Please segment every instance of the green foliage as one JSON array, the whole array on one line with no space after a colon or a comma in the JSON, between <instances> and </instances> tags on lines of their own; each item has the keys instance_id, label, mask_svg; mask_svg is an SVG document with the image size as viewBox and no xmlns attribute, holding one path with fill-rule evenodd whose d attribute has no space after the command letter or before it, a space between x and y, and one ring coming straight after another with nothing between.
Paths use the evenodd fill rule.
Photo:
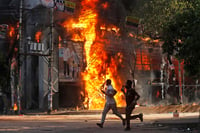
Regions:
<instances>
[{"instance_id":1,"label":"green foliage","mask_svg":"<svg viewBox=\"0 0 200 133\"><path fill-rule=\"evenodd\" d=\"M142 19L142 22L141 22L144 26L144 30L143 32L153 38L159 37L162 35L162 31L165 24L167 22L172 19L175 14L183 11L187 8L191 7L192 5L191 3L185 0L152 0L144 1L146 0L141 0L139 6L132 11L132 15L135 16L136 16Z\"/></svg>"},{"instance_id":2,"label":"green foliage","mask_svg":"<svg viewBox=\"0 0 200 133\"><path fill-rule=\"evenodd\" d=\"M200 77L200 53L199 55L200 43L200 0L137 0L136 5L132 11L131 16L138 17L142 19L143 30L143 34L145 34L153 38L158 38L163 39L164 43L163 47L164 53L167 53L169 55L175 55L176 58L180 60L184 60L186 73L191 76L196 77Z\"/></svg>"},{"instance_id":3,"label":"green foliage","mask_svg":"<svg viewBox=\"0 0 200 133\"><path fill-rule=\"evenodd\" d=\"M164 40L163 48L164 52L169 54L170 55L175 55L176 58L180 60L184 60L185 65L185 69L188 75L191 76L199 77L200 75L200 56L199 52L200 46L200 11L198 6L194 6L192 7L187 9L181 12L176 13L174 17L170 21L166 23L165 27L163 29L163 42Z\"/></svg>"}]
</instances>

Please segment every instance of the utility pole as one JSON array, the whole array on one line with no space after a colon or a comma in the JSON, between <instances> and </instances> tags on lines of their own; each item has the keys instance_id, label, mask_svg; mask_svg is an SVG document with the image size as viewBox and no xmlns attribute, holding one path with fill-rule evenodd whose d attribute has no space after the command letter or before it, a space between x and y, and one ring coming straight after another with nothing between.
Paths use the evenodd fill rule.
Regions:
<instances>
[{"instance_id":1,"label":"utility pole","mask_svg":"<svg viewBox=\"0 0 200 133\"><path fill-rule=\"evenodd\" d=\"M53 55L52 51L53 53L53 47L54 43L53 34L54 30L53 32L54 23L53 20L54 20L53 16L54 10L52 7L50 10L51 23L50 21L51 25L50 23L50 40L49 45L50 43L49 48L49 58L48 62L49 60L48 65L48 114L50 114L52 110L52 105L53 107L52 102L53 98L52 97L53 93L52 95L52 67Z\"/></svg>"},{"instance_id":2,"label":"utility pole","mask_svg":"<svg viewBox=\"0 0 200 133\"><path fill-rule=\"evenodd\" d=\"M20 114L21 103L20 98L21 81L21 60L22 44L22 25L23 9L23 0L20 0L19 16L19 39L18 54L18 78L17 93L17 100L18 114Z\"/></svg>"},{"instance_id":3,"label":"utility pole","mask_svg":"<svg viewBox=\"0 0 200 133\"><path fill-rule=\"evenodd\" d=\"M184 104L185 100L185 93L184 95L185 87L185 76L184 63L183 66L183 74L182 87L182 104Z\"/></svg>"},{"instance_id":4,"label":"utility pole","mask_svg":"<svg viewBox=\"0 0 200 133\"><path fill-rule=\"evenodd\" d=\"M182 82L181 69L181 63L178 59L178 65L179 71L178 72L179 78L178 82L179 80L179 93L181 105L183 103L182 92Z\"/></svg>"}]
</instances>

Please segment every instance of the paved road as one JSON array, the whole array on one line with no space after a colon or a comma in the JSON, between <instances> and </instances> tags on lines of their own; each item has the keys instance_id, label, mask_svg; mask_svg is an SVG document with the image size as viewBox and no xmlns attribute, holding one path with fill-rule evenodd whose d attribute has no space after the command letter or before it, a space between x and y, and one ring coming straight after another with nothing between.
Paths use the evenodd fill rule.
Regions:
<instances>
[{"instance_id":1,"label":"paved road","mask_svg":"<svg viewBox=\"0 0 200 133\"><path fill-rule=\"evenodd\" d=\"M33 115L11 116L0 116L0 132L5 132L5 133L9 132L11 133L15 132L22 133L125 133L124 128L120 120L112 114L108 114L104 127L105 128L100 128L96 126L96 123L100 121L101 114L91 115L87 115L81 114L83 115ZM183 133L187 132L194 133L200 133L200 129L198 128L199 120L199 113L186 113L184 114L180 114L180 118L173 118L173 114L154 114L144 115L144 122L142 123L138 120L133 120L131 124L132 130L127 132L148 133Z\"/></svg>"}]
</instances>

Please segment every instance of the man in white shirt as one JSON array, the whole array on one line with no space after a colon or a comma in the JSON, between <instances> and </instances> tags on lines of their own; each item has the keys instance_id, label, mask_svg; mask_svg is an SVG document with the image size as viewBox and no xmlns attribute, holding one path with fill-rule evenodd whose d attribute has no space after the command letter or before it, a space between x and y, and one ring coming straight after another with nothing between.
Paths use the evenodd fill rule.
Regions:
<instances>
[{"instance_id":1,"label":"man in white shirt","mask_svg":"<svg viewBox=\"0 0 200 133\"><path fill-rule=\"evenodd\" d=\"M65 41L64 44L66 44L64 48L63 55L64 69L64 75L67 77L69 77L70 72L70 68L69 64L70 64L71 53L69 48L68 47L69 43L68 45ZM66 68L67 70L67 76L66 73Z\"/></svg>"},{"instance_id":2,"label":"man in white shirt","mask_svg":"<svg viewBox=\"0 0 200 133\"><path fill-rule=\"evenodd\" d=\"M112 109L113 113L114 114L120 118L122 121L124 127L125 123L125 119L123 119L122 115L118 112L115 99L114 100L114 95L118 92L112 87L111 82L111 81L112 80L108 79L106 81L106 91L102 90L101 90L106 96L106 101L103 112L102 113L101 123L97 123L97 125L101 128L103 128L103 126L106 116L110 109Z\"/></svg>"}]
</instances>

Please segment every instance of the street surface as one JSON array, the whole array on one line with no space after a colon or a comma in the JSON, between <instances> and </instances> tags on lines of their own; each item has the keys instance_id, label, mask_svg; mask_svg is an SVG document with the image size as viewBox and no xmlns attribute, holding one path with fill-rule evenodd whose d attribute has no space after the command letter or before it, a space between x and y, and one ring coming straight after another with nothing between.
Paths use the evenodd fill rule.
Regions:
<instances>
[{"instance_id":1,"label":"street surface","mask_svg":"<svg viewBox=\"0 0 200 133\"><path fill-rule=\"evenodd\" d=\"M110 113L107 116L107 118L103 129L96 126L96 122L100 122L101 114L89 115L85 114L73 115L20 115L0 116L0 132L11 133L15 132L20 133L122 133L126 132L145 133L200 133L199 117L199 113L180 113L178 118L173 118L173 113L159 114L144 114L144 120L142 123L138 120L131 120L131 131L124 131L124 127L122 125L121 121L114 115Z\"/></svg>"}]
</instances>

